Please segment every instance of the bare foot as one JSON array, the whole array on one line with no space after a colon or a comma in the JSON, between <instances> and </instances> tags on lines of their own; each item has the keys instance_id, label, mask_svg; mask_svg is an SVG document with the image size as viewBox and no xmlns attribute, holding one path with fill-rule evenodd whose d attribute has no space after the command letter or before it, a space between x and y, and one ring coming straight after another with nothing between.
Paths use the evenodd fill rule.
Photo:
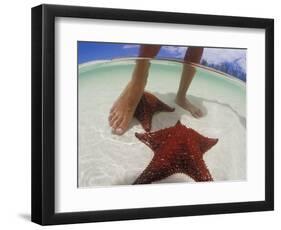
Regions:
<instances>
[{"instance_id":1,"label":"bare foot","mask_svg":"<svg viewBox=\"0 0 281 230\"><path fill-rule=\"evenodd\" d=\"M131 81L128 84L112 107L108 118L109 124L112 128L112 132L116 134L121 135L126 131L131 121L138 103L139 103L140 99L143 94L144 90L144 85Z\"/></svg>"},{"instance_id":2,"label":"bare foot","mask_svg":"<svg viewBox=\"0 0 281 230\"><path fill-rule=\"evenodd\" d=\"M191 103L189 100L184 97L176 97L175 102L184 109L188 111L192 114L193 117L198 118L202 117L203 115L202 111Z\"/></svg>"}]
</instances>

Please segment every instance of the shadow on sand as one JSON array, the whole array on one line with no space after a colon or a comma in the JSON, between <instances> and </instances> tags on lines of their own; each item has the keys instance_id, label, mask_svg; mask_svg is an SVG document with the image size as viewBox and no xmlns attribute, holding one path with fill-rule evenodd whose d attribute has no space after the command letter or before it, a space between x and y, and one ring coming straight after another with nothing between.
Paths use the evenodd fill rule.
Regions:
<instances>
[{"instance_id":1,"label":"shadow on sand","mask_svg":"<svg viewBox=\"0 0 281 230\"><path fill-rule=\"evenodd\" d=\"M165 103L174 108L176 108L177 109L173 112L165 112L167 115L167 121L165 118L165 123L169 123L168 124L164 124L160 121L156 123L153 124L153 130L164 129L162 128L168 125L173 125L184 115L192 117L192 116L189 112L185 110L180 108L179 106L175 104L174 100L177 94L173 93L161 94L160 93L152 92L155 96ZM204 102L213 103L224 107L231 110L238 118L242 126L246 129L246 118L240 115L231 105L214 100L206 99L204 98L191 95L188 95L188 99L197 107L203 112L203 116L207 116L208 112L206 107L204 106ZM133 119L128 129L130 129L137 125L139 125L139 122L135 119Z\"/></svg>"}]
</instances>

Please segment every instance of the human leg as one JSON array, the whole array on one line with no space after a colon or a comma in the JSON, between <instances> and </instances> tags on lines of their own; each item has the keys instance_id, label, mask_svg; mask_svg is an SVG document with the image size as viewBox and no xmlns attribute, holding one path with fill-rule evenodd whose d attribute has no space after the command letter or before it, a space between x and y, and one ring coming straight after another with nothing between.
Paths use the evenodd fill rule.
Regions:
<instances>
[{"instance_id":1,"label":"human leg","mask_svg":"<svg viewBox=\"0 0 281 230\"><path fill-rule=\"evenodd\" d=\"M147 81L150 64L149 59L139 59L137 61L130 81L122 92L118 99L116 101L111 108L108 120L113 132L119 135L121 135L126 131L133 116L137 105L144 91L145 86ZM139 55L139 57L152 58L156 56L159 51L161 46L155 45L141 45Z\"/></svg>"},{"instance_id":2,"label":"human leg","mask_svg":"<svg viewBox=\"0 0 281 230\"><path fill-rule=\"evenodd\" d=\"M191 63L200 63L201 58L203 53L203 48L197 47L192 47L187 50L184 60L187 64L184 64L180 82L178 90L175 101L180 106L191 113L194 117L198 118L202 116L203 115L201 110L195 106L186 98L186 94L189 88L194 76L196 71L194 67L187 63L193 62Z\"/></svg>"}]
</instances>

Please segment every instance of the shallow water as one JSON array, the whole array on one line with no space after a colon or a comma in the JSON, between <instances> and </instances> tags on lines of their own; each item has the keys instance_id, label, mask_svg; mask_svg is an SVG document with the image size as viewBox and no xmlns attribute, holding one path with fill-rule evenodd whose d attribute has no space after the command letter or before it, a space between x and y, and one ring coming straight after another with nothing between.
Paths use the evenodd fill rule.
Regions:
<instances>
[{"instance_id":1,"label":"shallow water","mask_svg":"<svg viewBox=\"0 0 281 230\"><path fill-rule=\"evenodd\" d=\"M174 98L177 91L182 69L182 64L177 62L152 60L146 90L151 92L164 102L177 110L172 113L163 112L153 116L152 131L172 126L179 120L187 126L193 128L207 137L219 138L219 142L204 155L204 159L215 181L236 180L246 180L246 85L241 81L227 77L219 73L196 67L196 74L188 92L188 98L204 112L204 116L199 119L194 118L186 111L174 103ZM85 64L79 67L78 112L79 137L78 166L78 181L79 187L119 185L127 185L132 183L144 169L153 157L153 152L136 138L134 132L145 132L138 122L134 119L128 131L122 136L113 135L107 121L110 108L131 77L134 65L134 60L120 60L110 62ZM154 183L194 181L188 175L176 174L165 179Z\"/></svg>"}]
</instances>

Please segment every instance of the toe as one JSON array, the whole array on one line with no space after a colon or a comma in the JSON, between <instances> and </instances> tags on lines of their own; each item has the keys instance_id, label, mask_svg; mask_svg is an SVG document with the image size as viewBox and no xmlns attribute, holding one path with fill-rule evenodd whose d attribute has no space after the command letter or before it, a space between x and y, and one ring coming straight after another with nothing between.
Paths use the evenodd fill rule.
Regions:
<instances>
[{"instance_id":1,"label":"toe","mask_svg":"<svg viewBox=\"0 0 281 230\"><path fill-rule=\"evenodd\" d=\"M120 131L125 132L125 131L128 127L128 119L124 118L120 124L119 125L117 129L116 130L120 129Z\"/></svg>"},{"instance_id":2,"label":"toe","mask_svg":"<svg viewBox=\"0 0 281 230\"><path fill-rule=\"evenodd\" d=\"M197 110L194 112L194 116L197 118L199 118L199 114Z\"/></svg>"},{"instance_id":3,"label":"toe","mask_svg":"<svg viewBox=\"0 0 281 230\"><path fill-rule=\"evenodd\" d=\"M113 113L110 113L108 117L108 118L109 123L112 119L114 115Z\"/></svg>"},{"instance_id":4,"label":"toe","mask_svg":"<svg viewBox=\"0 0 281 230\"><path fill-rule=\"evenodd\" d=\"M117 129L118 126L119 128L119 126L123 120L123 118L122 117L118 117L120 118L116 119L112 126L113 129Z\"/></svg>"},{"instance_id":5,"label":"toe","mask_svg":"<svg viewBox=\"0 0 281 230\"><path fill-rule=\"evenodd\" d=\"M119 135L122 135L125 131L125 130L121 128L118 128L114 130L114 134L115 133Z\"/></svg>"},{"instance_id":6,"label":"toe","mask_svg":"<svg viewBox=\"0 0 281 230\"><path fill-rule=\"evenodd\" d=\"M115 122L119 117L117 114L116 115L115 114L109 122L110 126L112 127Z\"/></svg>"},{"instance_id":7,"label":"toe","mask_svg":"<svg viewBox=\"0 0 281 230\"><path fill-rule=\"evenodd\" d=\"M193 117L198 118L199 116L197 112L197 110L192 110L191 113Z\"/></svg>"},{"instance_id":8,"label":"toe","mask_svg":"<svg viewBox=\"0 0 281 230\"><path fill-rule=\"evenodd\" d=\"M202 111L199 109L197 112L198 117L202 117L203 115Z\"/></svg>"},{"instance_id":9,"label":"toe","mask_svg":"<svg viewBox=\"0 0 281 230\"><path fill-rule=\"evenodd\" d=\"M198 114L195 112L192 113L193 117L198 118Z\"/></svg>"}]
</instances>

